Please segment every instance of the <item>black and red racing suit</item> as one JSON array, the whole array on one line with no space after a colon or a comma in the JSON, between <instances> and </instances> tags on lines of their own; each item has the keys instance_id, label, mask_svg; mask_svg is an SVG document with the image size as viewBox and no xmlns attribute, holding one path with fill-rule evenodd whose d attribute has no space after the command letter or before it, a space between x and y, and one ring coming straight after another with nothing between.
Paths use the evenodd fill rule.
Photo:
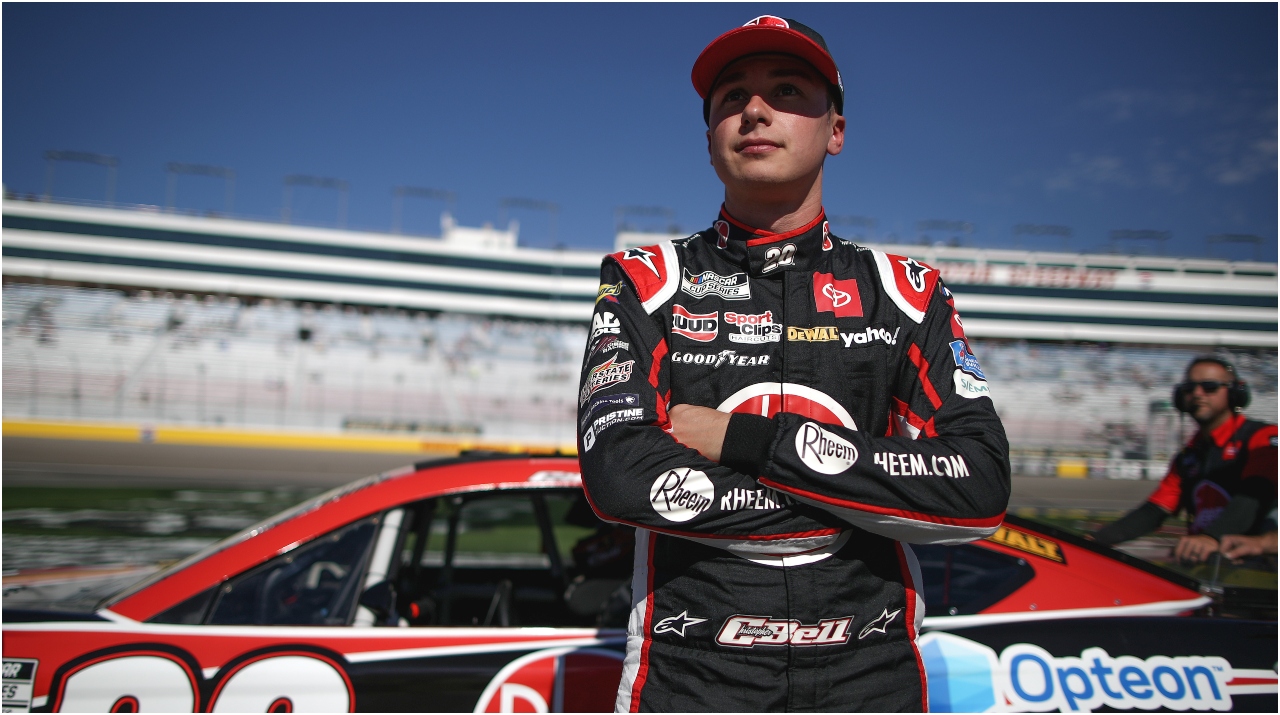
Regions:
<instances>
[{"instance_id":1,"label":"black and red racing suit","mask_svg":"<svg viewBox=\"0 0 1280 715\"><path fill-rule=\"evenodd\" d=\"M723 212L711 229L681 240L612 254L605 259L579 393L579 452L586 492L601 519L638 526L627 651L617 704L619 711L924 710L928 701L924 670L915 642L923 612L918 567L907 543L959 543L988 536L1000 525L1010 495L1008 445L981 368L970 349L952 299L934 269L911 258L869 250L829 235L823 214L799 230L775 235L743 225ZM674 404L702 405L733 413L719 464L674 440L666 411Z\"/></svg>"}]
</instances>

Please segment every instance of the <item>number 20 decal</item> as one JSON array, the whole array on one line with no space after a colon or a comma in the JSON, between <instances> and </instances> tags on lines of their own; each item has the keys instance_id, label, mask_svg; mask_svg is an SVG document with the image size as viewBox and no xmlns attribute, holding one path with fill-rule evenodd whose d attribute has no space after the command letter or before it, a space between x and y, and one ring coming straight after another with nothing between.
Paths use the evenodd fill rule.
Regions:
<instances>
[{"instance_id":1,"label":"number 20 decal","mask_svg":"<svg viewBox=\"0 0 1280 715\"><path fill-rule=\"evenodd\" d=\"M788 243L780 248L774 247L767 249L764 255L766 260L761 270L761 274L770 272L775 269L784 266L794 265L796 249L795 244Z\"/></svg>"},{"instance_id":2,"label":"number 20 decal","mask_svg":"<svg viewBox=\"0 0 1280 715\"><path fill-rule=\"evenodd\" d=\"M170 646L156 645L114 649L77 660L56 677L53 711L106 712L203 712L199 669L191 655ZM248 654L231 662L218 674L206 707L208 712L351 712L355 705L354 688L338 659L310 650L278 649Z\"/></svg>"}]
</instances>

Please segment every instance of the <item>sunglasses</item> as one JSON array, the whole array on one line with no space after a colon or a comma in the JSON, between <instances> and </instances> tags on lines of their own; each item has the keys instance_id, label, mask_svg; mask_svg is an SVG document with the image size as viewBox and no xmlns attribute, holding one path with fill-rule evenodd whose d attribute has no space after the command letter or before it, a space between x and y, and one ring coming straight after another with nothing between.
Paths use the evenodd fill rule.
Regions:
<instances>
[{"instance_id":1,"label":"sunglasses","mask_svg":"<svg viewBox=\"0 0 1280 715\"><path fill-rule=\"evenodd\" d=\"M1185 393L1192 393L1198 385L1205 394L1212 394L1224 387L1228 387L1231 383L1215 381L1186 381L1178 385L1178 391Z\"/></svg>"}]
</instances>

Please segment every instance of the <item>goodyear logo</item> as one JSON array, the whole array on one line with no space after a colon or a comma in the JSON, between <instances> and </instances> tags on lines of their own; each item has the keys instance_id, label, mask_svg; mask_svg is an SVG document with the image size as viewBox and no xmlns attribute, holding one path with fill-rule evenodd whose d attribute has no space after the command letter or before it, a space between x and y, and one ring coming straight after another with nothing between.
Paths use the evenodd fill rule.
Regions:
<instances>
[{"instance_id":1,"label":"goodyear logo","mask_svg":"<svg viewBox=\"0 0 1280 715\"><path fill-rule=\"evenodd\" d=\"M789 326L787 329L787 341L817 342L834 341L840 341L840 336L837 328L833 326L822 326L811 328L798 328Z\"/></svg>"},{"instance_id":2,"label":"goodyear logo","mask_svg":"<svg viewBox=\"0 0 1280 715\"><path fill-rule=\"evenodd\" d=\"M1035 555L1060 563L1065 563L1065 559L1059 544L1053 541L1015 530L1003 525L986 540L1017 550Z\"/></svg>"},{"instance_id":3,"label":"goodyear logo","mask_svg":"<svg viewBox=\"0 0 1280 715\"><path fill-rule=\"evenodd\" d=\"M597 297L595 302L597 303L606 298L616 298L621 292L623 284L622 281L614 284L601 284L598 289Z\"/></svg>"}]
</instances>

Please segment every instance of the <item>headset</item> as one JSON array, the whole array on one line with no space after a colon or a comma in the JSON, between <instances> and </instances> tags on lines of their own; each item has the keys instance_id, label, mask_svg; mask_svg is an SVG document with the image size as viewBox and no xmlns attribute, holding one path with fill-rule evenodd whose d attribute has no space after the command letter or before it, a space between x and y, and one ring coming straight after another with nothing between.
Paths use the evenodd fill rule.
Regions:
<instances>
[{"instance_id":1,"label":"headset","mask_svg":"<svg viewBox=\"0 0 1280 715\"><path fill-rule=\"evenodd\" d=\"M1234 365L1224 359L1211 355L1197 356L1188 364L1185 375L1194 365L1202 363L1212 363L1220 366L1230 373L1232 380L1228 385L1228 406L1235 411L1243 410L1249 405L1251 398L1251 393L1247 384L1239 378ZM1186 413L1192 412L1186 400L1190 393L1183 390L1181 383L1173 388L1173 404L1178 411Z\"/></svg>"}]
</instances>

